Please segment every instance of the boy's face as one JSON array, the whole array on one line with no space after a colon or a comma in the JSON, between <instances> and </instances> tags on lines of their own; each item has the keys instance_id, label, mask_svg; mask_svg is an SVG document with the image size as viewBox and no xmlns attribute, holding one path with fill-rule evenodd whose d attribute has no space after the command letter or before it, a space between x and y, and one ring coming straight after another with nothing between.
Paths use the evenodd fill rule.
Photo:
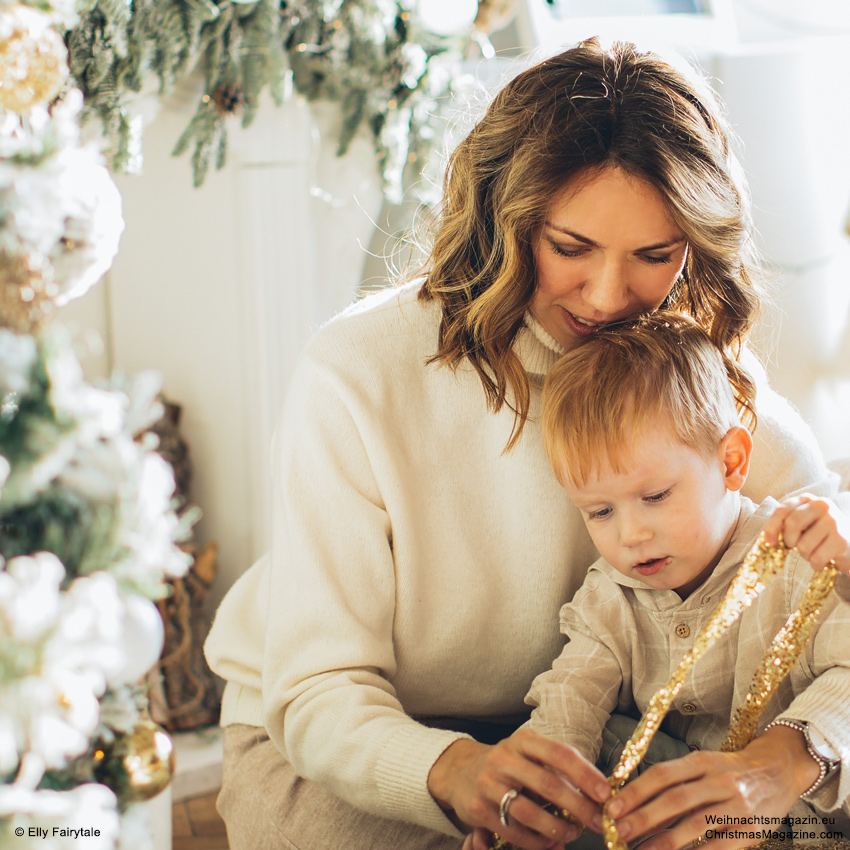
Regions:
<instances>
[{"instance_id":1,"label":"boy's face","mask_svg":"<svg viewBox=\"0 0 850 850\"><path fill-rule=\"evenodd\" d=\"M749 434L742 428L732 429L712 455L698 452L682 443L661 419L638 434L630 452L624 452L621 472L613 472L603 452L585 484L578 484L563 475L569 495L581 511L590 534L600 554L621 574L637 579L653 589L677 591L683 600L710 575L729 543L737 520L739 504L736 491L743 485L749 456ZM730 457L730 443L745 442L746 448Z\"/></svg>"}]
</instances>

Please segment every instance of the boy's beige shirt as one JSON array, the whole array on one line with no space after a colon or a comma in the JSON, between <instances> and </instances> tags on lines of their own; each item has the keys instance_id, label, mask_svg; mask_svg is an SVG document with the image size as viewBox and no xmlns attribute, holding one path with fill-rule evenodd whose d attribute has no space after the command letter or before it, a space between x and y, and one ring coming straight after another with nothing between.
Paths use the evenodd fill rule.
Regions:
<instances>
[{"instance_id":1,"label":"boy's beige shirt","mask_svg":"<svg viewBox=\"0 0 850 850\"><path fill-rule=\"evenodd\" d=\"M570 639L551 669L535 679L526 701L536 707L528 724L542 733L576 747L593 762L599 753L603 727L611 713L641 714L657 690L664 686L721 600L736 571L778 502L768 499L757 508L745 497L731 544L712 575L684 602L675 591L652 590L637 580L622 575L601 558L592 567L573 601L561 607L561 632ZM718 750L724 738L734 709L741 703L756 669L790 613L795 610L813 573L810 565L795 553L791 553L783 570L729 630L692 668L662 727L664 731L685 741L691 748ZM842 767L813 797L814 810L835 817L835 825L850 837L850 604L850 577L841 575L802 657L765 708L758 730L779 716L807 721L818 729L835 750L842 754Z\"/></svg>"}]
</instances>

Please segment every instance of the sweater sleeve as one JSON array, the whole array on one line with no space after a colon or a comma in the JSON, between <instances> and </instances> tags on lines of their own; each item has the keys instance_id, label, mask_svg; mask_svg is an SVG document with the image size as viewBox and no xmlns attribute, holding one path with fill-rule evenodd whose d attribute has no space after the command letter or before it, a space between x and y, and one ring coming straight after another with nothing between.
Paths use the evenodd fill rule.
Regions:
<instances>
[{"instance_id":1,"label":"sweater sleeve","mask_svg":"<svg viewBox=\"0 0 850 850\"><path fill-rule=\"evenodd\" d=\"M460 835L431 797L426 784L430 768L445 748L464 734L424 727L406 715L392 684L396 668L393 633L396 580L392 550L392 528L351 404L346 404L337 378L329 368L304 356L293 378L275 449L275 482L272 550L270 568L270 608L263 667L264 716L270 736L301 776L314 780L352 804L370 812L415 823L453 835Z\"/></svg>"},{"instance_id":2,"label":"sweater sleeve","mask_svg":"<svg viewBox=\"0 0 850 850\"><path fill-rule=\"evenodd\" d=\"M837 776L833 777L813 795L812 801L825 812L850 803L850 639L850 605L833 592L824 604L818 623L799 663L792 669L791 680L795 697L780 717L804 720L816 727L836 752L841 754L841 766ZM811 569L803 559L794 555L794 580L789 586L788 610L796 610L799 606L802 594L813 574ZM839 575L839 582L847 578Z\"/></svg>"},{"instance_id":3,"label":"sweater sleeve","mask_svg":"<svg viewBox=\"0 0 850 850\"><path fill-rule=\"evenodd\" d=\"M596 762L600 751L604 727L616 707L623 680L622 667L617 655L599 636L593 622L599 616L612 622L622 620L615 610L616 602L607 594L595 593L600 574L591 572L572 602L563 606L560 617L562 633L569 639L550 669L535 678L525 702L534 707L528 726L544 735L574 747L592 763Z\"/></svg>"}]
</instances>

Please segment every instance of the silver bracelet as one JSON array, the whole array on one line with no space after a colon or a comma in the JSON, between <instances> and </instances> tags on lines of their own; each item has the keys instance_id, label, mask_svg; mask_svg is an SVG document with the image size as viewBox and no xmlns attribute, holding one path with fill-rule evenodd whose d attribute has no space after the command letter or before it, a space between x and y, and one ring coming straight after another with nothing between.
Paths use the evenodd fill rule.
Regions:
<instances>
[{"instance_id":1,"label":"silver bracelet","mask_svg":"<svg viewBox=\"0 0 850 850\"><path fill-rule=\"evenodd\" d=\"M819 775L808 789L800 795L804 799L815 793L824 783L833 769L838 766L839 762L825 756L814 747L812 743L807 722L793 719L780 718L773 721L766 727L764 732L774 726L783 726L795 729L803 734L805 745L808 753L819 766Z\"/></svg>"}]
</instances>

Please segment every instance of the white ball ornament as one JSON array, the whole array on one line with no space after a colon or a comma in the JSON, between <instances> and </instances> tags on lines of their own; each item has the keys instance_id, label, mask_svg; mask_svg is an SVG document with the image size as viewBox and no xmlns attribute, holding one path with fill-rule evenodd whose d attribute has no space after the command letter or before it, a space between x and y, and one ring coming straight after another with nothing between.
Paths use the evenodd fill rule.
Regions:
<instances>
[{"instance_id":1,"label":"white ball ornament","mask_svg":"<svg viewBox=\"0 0 850 850\"><path fill-rule=\"evenodd\" d=\"M459 34L470 29L478 11L478 0L419 0L417 14L420 25L425 29L437 35L447 36Z\"/></svg>"},{"instance_id":2,"label":"white ball ornament","mask_svg":"<svg viewBox=\"0 0 850 850\"><path fill-rule=\"evenodd\" d=\"M111 681L115 684L128 684L135 683L151 669L160 657L164 640L164 628L158 609L149 599L135 594L123 594L122 599L125 611L123 623L124 627L121 643L125 660L124 666Z\"/></svg>"}]
</instances>

